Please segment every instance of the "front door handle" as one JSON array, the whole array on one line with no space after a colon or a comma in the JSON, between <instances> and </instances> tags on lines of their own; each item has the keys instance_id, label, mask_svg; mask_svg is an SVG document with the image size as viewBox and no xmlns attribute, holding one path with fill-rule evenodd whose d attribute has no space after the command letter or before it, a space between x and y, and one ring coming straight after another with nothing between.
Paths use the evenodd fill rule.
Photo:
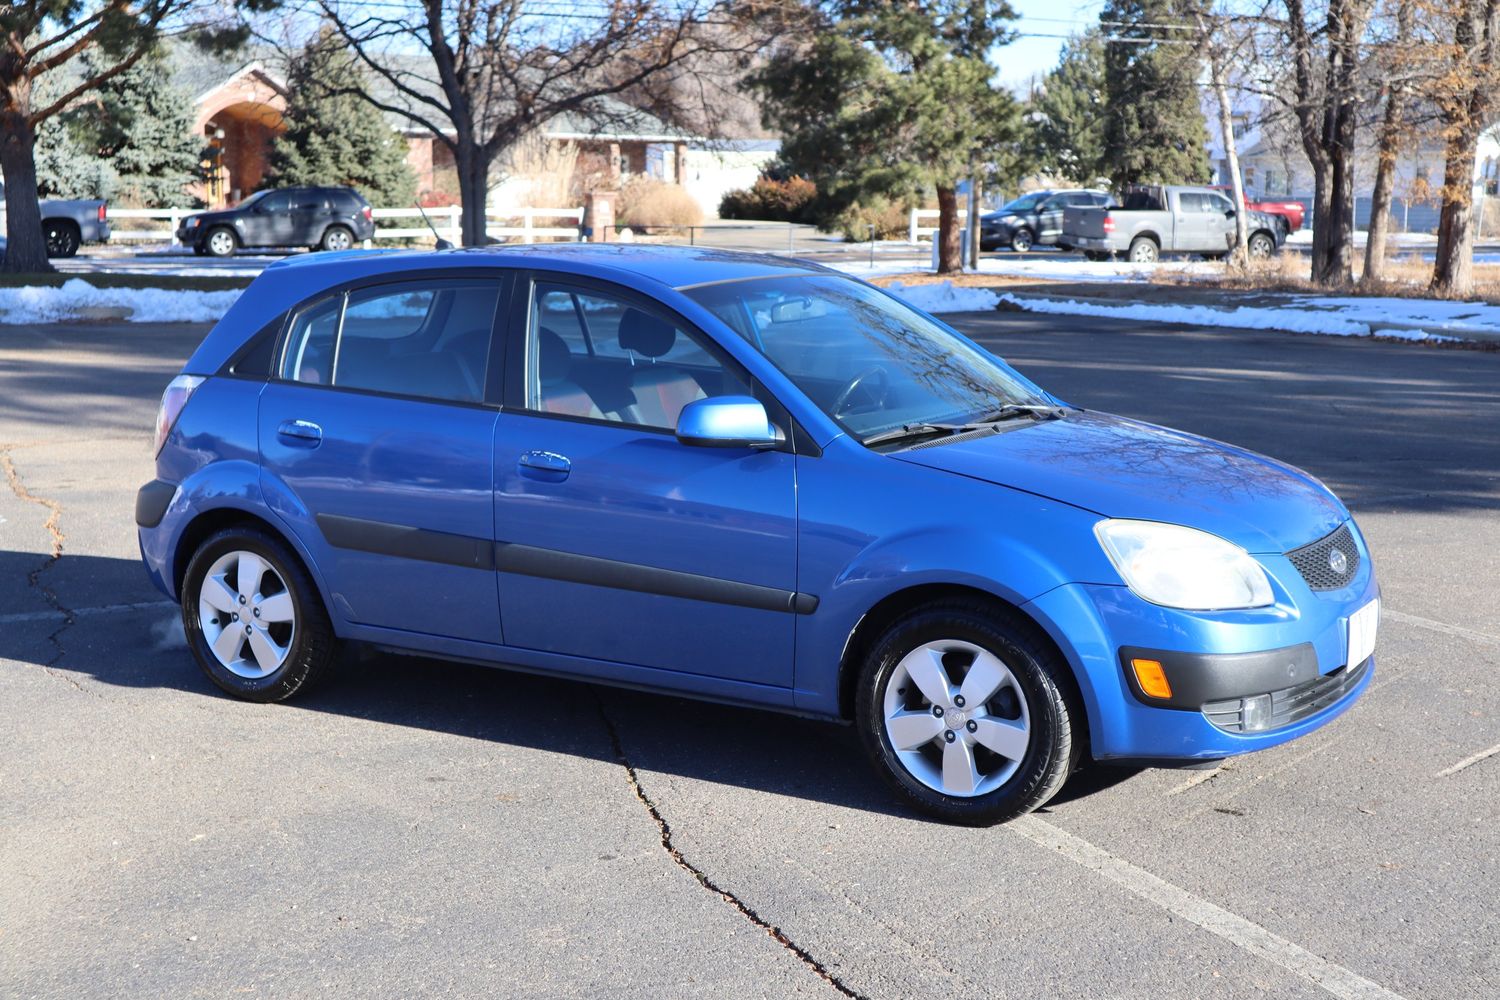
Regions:
<instances>
[{"instance_id":1,"label":"front door handle","mask_svg":"<svg viewBox=\"0 0 1500 1000\"><path fill-rule=\"evenodd\" d=\"M523 476L545 482L560 482L566 479L571 469L571 462L567 457L550 451L532 450L522 454L518 461L520 472Z\"/></svg>"},{"instance_id":2,"label":"front door handle","mask_svg":"<svg viewBox=\"0 0 1500 1000\"><path fill-rule=\"evenodd\" d=\"M278 436L289 444L307 447L315 447L321 442L322 430L320 426L308 420L295 419L281 422L277 429Z\"/></svg>"}]
</instances>

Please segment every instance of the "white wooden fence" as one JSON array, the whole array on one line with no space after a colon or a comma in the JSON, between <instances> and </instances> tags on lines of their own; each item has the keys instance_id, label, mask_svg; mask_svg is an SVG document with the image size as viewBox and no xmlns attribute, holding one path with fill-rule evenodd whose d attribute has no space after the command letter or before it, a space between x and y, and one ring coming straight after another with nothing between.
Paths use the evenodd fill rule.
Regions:
<instances>
[{"instance_id":1,"label":"white wooden fence","mask_svg":"<svg viewBox=\"0 0 1500 1000\"><path fill-rule=\"evenodd\" d=\"M938 226L924 226L919 223L924 219L937 219L940 215L940 209L922 209L914 208L910 210L909 225L909 243L916 244L922 236L930 238L938 231Z\"/></svg>"},{"instance_id":2,"label":"white wooden fence","mask_svg":"<svg viewBox=\"0 0 1500 1000\"><path fill-rule=\"evenodd\" d=\"M487 214L487 232L491 238L520 238L521 242L532 243L538 238L581 239L584 208L523 208L511 212L493 211ZM107 213L111 220L137 219L166 221L166 228L141 229L113 227L111 242L143 242L177 244L176 231L179 223L186 215L199 214L205 210L182 208L156 209L111 209ZM422 211L414 208L373 208L373 219L411 219L413 225L385 228L378 226L371 242L399 239L419 239L431 237L432 231L422 219ZM424 210L438 234L456 245L461 242L461 210L458 205ZM519 226L497 224L516 219L522 220ZM564 222L569 224L537 225L539 219L549 223Z\"/></svg>"}]
</instances>

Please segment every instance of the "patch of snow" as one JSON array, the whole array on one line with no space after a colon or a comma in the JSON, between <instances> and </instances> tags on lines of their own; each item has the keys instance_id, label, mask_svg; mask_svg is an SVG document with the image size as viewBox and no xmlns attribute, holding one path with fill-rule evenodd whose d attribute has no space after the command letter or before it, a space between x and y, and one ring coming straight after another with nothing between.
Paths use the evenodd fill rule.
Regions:
<instances>
[{"instance_id":1,"label":"patch of snow","mask_svg":"<svg viewBox=\"0 0 1500 1000\"><path fill-rule=\"evenodd\" d=\"M1167 261L1154 264L1142 264L1123 261L1090 261L1081 257L1057 255L1032 258L981 258L977 273L1055 281L1084 282L1114 282L1147 281L1153 274L1168 273L1188 275L1221 273L1223 266L1203 261ZM873 266L867 261L828 262L828 266L861 278L881 277L909 273L931 273L930 263L914 261L876 261Z\"/></svg>"},{"instance_id":2,"label":"patch of snow","mask_svg":"<svg viewBox=\"0 0 1500 1000\"><path fill-rule=\"evenodd\" d=\"M1379 336L1412 341L1453 342L1462 338L1413 329L1372 328L1372 323L1407 322L1430 322L1434 320L1407 319L1401 309L1371 310L1338 308L1346 304L1361 306L1367 302L1399 303L1403 306L1421 304L1421 300L1362 300L1354 298L1304 300L1298 296L1285 307L1240 307L1225 309L1199 305L1133 303L1116 305L1088 302L1023 298L1005 292L998 297L999 301L1030 312L1071 315L1082 315L1198 326L1287 331L1301 333L1343 336ZM1314 303L1322 303L1322 308L1304 308ZM1440 305L1463 305L1458 303L1434 303Z\"/></svg>"},{"instance_id":3,"label":"patch of snow","mask_svg":"<svg viewBox=\"0 0 1500 1000\"><path fill-rule=\"evenodd\" d=\"M956 286L950 281L945 281L940 284L927 284L907 286L899 282L892 283L886 290L919 309L931 314L993 310L1001 300L1000 296L988 289Z\"/></svg>"},{"instance_id":4,"label":"patch of snow","mask_svg":"<svg viewBox=\"0 0 1500 1000\"><path fill-rule=\"evenodd\" d=\"M0 324L24 324L100 318L100 312L118 313L124 321L137 323L216 322L241 294L241 290L212 291L110 288L97 288L81 278L72 278L59 287L28 286L13 288L0 288Z\"/></svg>"}]
</instances>

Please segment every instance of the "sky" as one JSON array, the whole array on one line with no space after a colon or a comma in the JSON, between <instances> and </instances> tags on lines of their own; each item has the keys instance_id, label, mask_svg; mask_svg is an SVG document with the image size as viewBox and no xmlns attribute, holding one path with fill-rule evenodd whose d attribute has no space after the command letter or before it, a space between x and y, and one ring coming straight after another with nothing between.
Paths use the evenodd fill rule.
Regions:
<instances>
[{"instance_id":1,"label":"sky","mask_svg":"<svg viewBox=\"0 0 1500 1000\"><path fill-rule=\"evenodd\" d=\"M1016 90L1024 90L1027 83L1033 76L1040 76L1055 67L1060 49L1069 35L1077 33L1096 22L1105 0L1010 0L1018 16L1013 28L1023 36L996 51L994 61L998 67L1000 81Z\"/></svg>"}]
</instances>

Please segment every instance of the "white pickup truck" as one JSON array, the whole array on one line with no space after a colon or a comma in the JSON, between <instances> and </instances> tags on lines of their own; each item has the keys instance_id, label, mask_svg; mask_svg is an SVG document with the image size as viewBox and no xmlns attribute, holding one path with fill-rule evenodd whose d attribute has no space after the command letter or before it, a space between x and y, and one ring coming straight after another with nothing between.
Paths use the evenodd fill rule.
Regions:
<instances>
[{"instance_id":1,"label":"white pickup truck","mask_svg":"<svg viewBox=\"0 0 1500 1000\"><path fill-rule=\"evenodd\" d=\"M111 234L106 202L99 200L43 200L39 202L48 257L73 257L83 243L107 242ZM7 217L4 199L4 181L0 178L0 256L3 256Z\"/></svg>"},{"instance_id":2,"label":"white pickup truck","mask_svg":"<svg viewBox=\"0 0 1500 1000\"><path fill-rule=\"evenodd\" d=\"M1227 197L1211 188L1192 186L1140 186L1127 190L1121 206L1065 209L1061 243L1082 251L1091 259L1106 259L1121 253L1130 261L1142 263L1155 262L1163 253L1194 253L1213 258L1225 256L1235 240L1235 210ZM1249 255L1253 258L1267 258L1277 250L1284 237L1284 228L1273 215L1251 210L1247 214Z\"/></svg>"}]
</instances>

